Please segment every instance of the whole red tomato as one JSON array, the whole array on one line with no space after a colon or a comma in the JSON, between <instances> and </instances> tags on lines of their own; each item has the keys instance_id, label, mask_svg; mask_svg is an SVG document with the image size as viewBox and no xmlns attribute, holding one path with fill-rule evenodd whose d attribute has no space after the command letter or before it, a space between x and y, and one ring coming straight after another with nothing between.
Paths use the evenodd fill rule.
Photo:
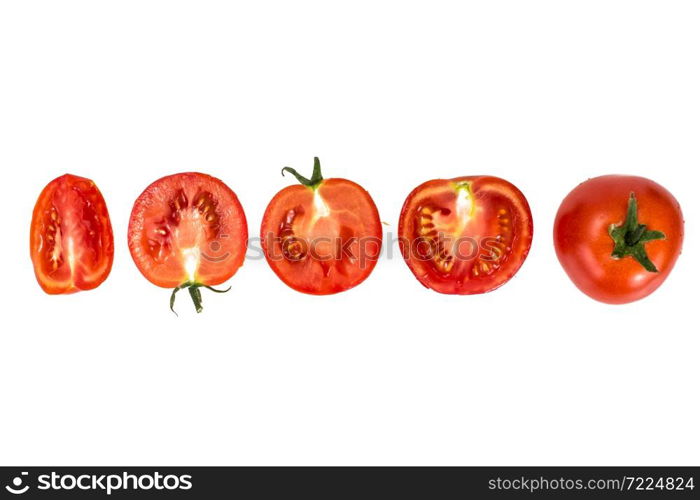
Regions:
<instances>
[{"instance_id":1,"label":"whole red tomato","mask_svg":"<svg viewBox=\"0 0 700 500\"><path fill-rule=\"evenodd\" d=\"M261 226L262 249L271 268L283 282L295 290L309 294L324 295L345 291L357 285L367 278L376 264L381 250L382 238L382 229L377 209L369 193L359 185L346 179L336 178L324 179L321 174L319 158L315 158L312 178L305 178L289 167L282 169L296 177L300 184L284 188L275 195L266 209Z\"/></svg>"},{"instance_id":2,"label":"whole red tomato","mask_svg":"<svg viewBox=\"0 0 700 500\"><path fill-rule=\"evenodd\" d=\"M644 298L656 290L669 275L682 249L684 223L680 205L669 191L655 182L642 177L617 175L609 175L591 179L579 185L564 199L557 214L554 226L554 242L557 255L564 269L577 287L592 298L609 304L623 304Z\"/></svg>"},{"instance_id":3,"label":"whole red tomato","mask_svg":"<svg viewBox=\"0 0 700 500\"><path fill-rule=\"evenodd\" d=\"M403 257L416 277L424 286L445 294L480 294L496 289L512 278L520 268L529 253L533 235L533 221L528 202L518 188L504 179L490 176L473 176L450 179L437 179L423 183L410 193L403 206L399 223L399 242Z\"/></svg>"},{"instance_id":4,"label":"whole red tomato","mask_svg":"<svg viewBox=\"0 0 700 500\"><path fill-rule=\"evenodd\" d=\"M89 179L66 174L51 181L42 191L34 207L30 233L30 251L36 277L40 286L47 294L65 294L97 288L108 276L112 266L114 254L114 244L111 224L105 201L95 183Z\"/></svg>"},{"instance_id":5,"label":"whole red tomato","mask_svg":"<svg viewBox=\"0 0 700 500\"><path fill-rule=\"evenodd\" d=\"M247 223L243 209L236 195L227 185L217 178L199 172L189 172L171 175L159 179L146 188L134 203L128 227L128 244L133 260L145 278L157 286L173 289L170 305L172 310L176 292L187 288L198 313L202 310L201 287L220 292L211 286L218 285L232 277L243 263L247 246Z\"/></svg>"}]
</instances>

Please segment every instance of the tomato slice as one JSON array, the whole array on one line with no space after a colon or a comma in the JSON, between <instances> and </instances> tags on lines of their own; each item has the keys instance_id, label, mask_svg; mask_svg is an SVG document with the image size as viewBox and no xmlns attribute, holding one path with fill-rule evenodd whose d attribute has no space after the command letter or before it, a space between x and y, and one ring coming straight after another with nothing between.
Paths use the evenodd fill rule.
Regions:
<instances>
[{"instance_id":1,"label":"tomato slice","mask_svg":"<svg viewBox=\"0 0 700 500\"><path fill-rule=\"evenodd\" d=\"M377 209L369 193L359 185L349 180L337 178L323 179L320 172L320 161L314 158L314 175L308 180L289 167L284 170L294 174L302 185L290 186L279 191L270 202L265 212L261 227L261 237L262 247L269 265L281 280L295 290L309 294L322 295L338 293L354 287L366 279L374 268L379 257L382 241L382 229Z\"/></svg>"},{"instance_id":2,"label":"tomato slice","mask_svg":"<svg viewBox=\"0 0 700 500\"><path fill-rule=\"evenodd\" d=\"M197 303L198 287L220 284L231 278L242 264L245 257L248 235L246 218L242 207L235 193L219 179L201 173L191 172L166 176L152 183L139 197L134 204L129 224L128 237L129 248L133 259L141 273L156 286L178 289L192 287L191 293L199 312L202 305Z\"/></svg>"},{"instance_id":3,"label":"tomato slice","mask_svg":"<svg viewBox=\"0 0 700 500\"><path fill-rule=\"evenodd\" d=\"M526 198L515 186L498 177L475 176L447 180L441 179L428 181L413 190L404 202L399 223L399 242L403 257L416 277L424 286L444 294L478 294L497 289L515 275L528 255L533 235L532 215Z\"/></svg>"},{"instance_id":4,"label":"tomato slice","mask_svg":"<svg viewBox=\"0 0 700 500\"><path fill-rule=\"evenodd\" d=\"M42 191L34 208L30 233L30 252L36 277L41 288L48 294L65 294L96 288L108 277L113 263L114 249L113 233L105 201L94 182L85 178L66 174L51 181Z\"/></svg>"}]
</instances>

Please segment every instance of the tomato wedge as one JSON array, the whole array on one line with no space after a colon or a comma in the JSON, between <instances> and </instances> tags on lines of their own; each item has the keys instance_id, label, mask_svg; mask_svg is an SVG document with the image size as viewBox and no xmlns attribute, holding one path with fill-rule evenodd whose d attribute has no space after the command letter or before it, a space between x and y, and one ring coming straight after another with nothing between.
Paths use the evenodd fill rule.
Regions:
<instances>
[{"instance_id":1,"label":"tomato wedge","mask_svg":"<svg viewBox=\"0 0 700 500\"><path fill-rule=\"evenodd\" d=\"M377 209L369 193L359 185L349 180L337 178L322 179L319 158L314 158L314 168L312 178L308 179L298 174L293 168L285 167L282 172L292 173L301 184L284 188L275 195L266 209L261 226L261 239L263 251L271 268L283 282L295 290L309 294L322 295L338 293L354 287L366 279L374 268L379 257L382 241L382 229Z\"/></svg>"},{"instance_id":2,"label":"tomato wedge","mask_svg":"<svg viewBox=\"0 0 700 500\"><path fill-rule=\"evenodd\" d=\"M515 186L501 178L486 176L473 176L450 179L438 179L423 183L410 193L403 206L399 223L399 243L402 254L412 272L424 286L444 294L480 294L496 289L512 278L520 268L529 253L533 235L533 220L527 200Z\"/></svg>"},{"instance_id":3,"label":"tomato wedge","mask_svg":"<svg viewBox=\"0 0 700 500\"><path fill-rule=\"evenodd\" d=\"M660 287L672 270L681 252L684 234L684 221L679 203L669 191L652 180L637 176L607 175L586 180L569 193L560 206L554 225L554 245L559 260L569 277L580 290L592 298L608 304L624 304L644 298Z\"/></svg>"},{"instance_id":4,"label":"tomato wedge","mask_svg":"<svg viewBox=\"0 0 700 500\"><path fill-rule=\"evenodd\" d=\"M246 218L242 207L235 193L219 179L201 173L191 172L166 176L149 185L135 202L131 214L128 232L128 244L133 259L141 273L155 285L166 288L173 288L171 303L172 310L176 292L187 287L198 312L202 310L200 287L218 291L210 287L222 283L231 278L244 262L248 235Z\"/></svg>"},{"instance_id":5,"label":"tomato wedge","mask_svg":"<svg viewBox=\"0 0 700 500\"><path fill-rule=\"evenodd\" d=\"M94 182L85 178L66 174L51 181L42 191L34 208L30 233L30 252L37 280L42 289L49 294L65 294L97 288L108 276L113 263L114 249L113 233L105 201Z\"/></svg>"}]
</instances>

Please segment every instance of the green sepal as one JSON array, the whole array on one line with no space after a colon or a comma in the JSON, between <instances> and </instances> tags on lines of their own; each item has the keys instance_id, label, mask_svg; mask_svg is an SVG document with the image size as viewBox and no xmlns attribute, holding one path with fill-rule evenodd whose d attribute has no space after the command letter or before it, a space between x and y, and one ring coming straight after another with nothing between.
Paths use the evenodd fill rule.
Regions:
<instances>
[{"instance_id":1,"label":"green sepal","mask_svg":"<svg viewBox=\"0 0 700 500\"><path fill-rule=\"evenodd\" d=\"M173 289L170 299L170 310L177 316L174 306L177 292L183 289L187 288L194 305L197 313L202 313L203 308L201 289L202 287L217 293L226 293L232 288L230 287L224 290L219 290L204 284L188 281Z\"/></svg>"},{"instance_id":2,"label":"green sepal","mask_svg":"<svg viewBox=\"0 0 700 500\"><path fill-rule=\"evenodd\" d=\"M620 259L631 256L649 272L658 272L658 270L646 253L645 244L651 241L667 238L663 232L654 230L649 230L647 226L638 222L638 207L636 197L632 191L629 198L626 218L623 224L619 225L612 224L609 228L609 233L614 242L614 246L612 254L613 258Z\"/></svg>"},{"instance_id":3,"label":"green sepal","mask_svg":"<svg viewBox=\"0 0 700 500\"><path fill-rule=\"evenodd\" d=\"M321 172L320 161L318 157L314 157L314 165L312 174L311 178L307 178L299 174L295 169L290 167L286 167L282 168L282 176L286 172L290 173L303 185L314 189L319 186L323 179Z\"/></svg>"}]
</instances>

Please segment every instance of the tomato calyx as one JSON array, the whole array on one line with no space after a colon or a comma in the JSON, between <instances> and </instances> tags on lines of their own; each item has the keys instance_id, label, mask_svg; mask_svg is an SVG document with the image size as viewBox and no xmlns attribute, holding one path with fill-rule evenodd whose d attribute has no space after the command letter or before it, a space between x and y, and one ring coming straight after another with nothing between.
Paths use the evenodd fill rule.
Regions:
<instances>
[{"instance_id":1,"label":"tomato calyx","mask_svg":"<svg viewBox=\"0 0 700 500\"><path fill-rule=\"evenodd\" d=\"M170 309L177 317L177 314L174 309L174 306L177 292L183 289L187 288L195 307L197 313L201 313L203 309L202 301L201 288L205 288L216 293L225 293L230 291L231 287L224 290L220 290L204 284L190 281L184 283L173 289L170 299Z\"/></svg>"},{"instance_id":2,"label":"tomato calyx","mask_svg":"<svg viewBox=\"0 0 700 500\"><path fill-rule=\"evenodd\" d=\"M616 259L621 259L628 256L632 257L648 271L656 273L659 272L657 268L649 258L646 252L645 244L654 240L662 240L666 238L664 232L653 230L649 230L645 224L640 224L638 220L638 207L636 198L633 191L629 198L626 218L623 224L619 225L612 224L609 228L609 233L614 242L614 248L611 256Z\"/></svg>"},{"instance_id":3,"label":"tomato calyx","mask_svg":"<svg viewBox=\"0 0 700 500\"><path fill-rule=\"evenodd\" d=\"M323 180L321 172L320 161L318 157L314 157L314 165L312 174L311 178L307 178L301 175L294 169L290 167L284 167L282 170L282 176L286 172L290 173L303 185L310 188L315 189L320 185Z\"/></svg>"}]
</instances>

